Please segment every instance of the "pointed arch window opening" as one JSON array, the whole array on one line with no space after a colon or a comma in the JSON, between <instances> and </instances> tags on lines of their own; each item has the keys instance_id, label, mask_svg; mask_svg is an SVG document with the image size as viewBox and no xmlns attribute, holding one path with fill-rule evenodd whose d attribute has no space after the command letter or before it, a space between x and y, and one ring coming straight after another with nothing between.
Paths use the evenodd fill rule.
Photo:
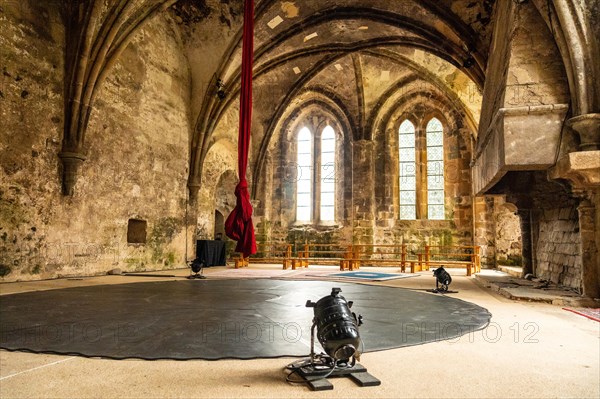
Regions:
<instances>
[{"instance_id":1,"label":"pointed arch window opening","mask_svg":"<svg viewBox=\"0 0 600 399\"><path fill-rule=\"evenodd\" d=\"M399 127L399 183L400 205L400 220L415 220L417 217L417 190L416 181L417 177L416 152L416 132L415 127L409 120L405 120Z\"/></svg>"},{"instance_id":2,"label":"pointed arch window opening","mask_svg":"<svg viewBox=\"0 0 600 399\"><path fill-rule=\"evenodd\" d=\"M303 127L299 132L297 139L297 165L296 220L302 222L310 222L312 219L312 186L313 181L312 177L313 153L313 140L312 133L307 127Z\"/></svg>"},{"instance_id":3,"label":"pointed arch window opening","mask_svg":"<svg viewBox=\"0 0 600 399\"><path fill-rule=\"evenodd\" d=\"M437 118L432 118L428 123L426 129L427 168L427 215L429 220L445 220L445 210L444 169L443 126Z\"/></svg>"},{"instance_id":4,"label":"pointed arch window opening","mask_svg":"<svg viewBox=\"0 0 600 399\"><path fill-rule=\"evenodd\" d=\"M328 124L323 130L321 136L321 151L320 162L321 166L320 185L320 221L331 222L335 220L335 180L336 172L335 157L336 139L334 129Z\"/></svg>"},{"instance_id":5,"label":"pointed arch window opening","mask_svg":"<svg viewBox=\"0 0 600 399\"><path fill-rule=\"evenodd\" d=\"M298 133L296 140L296 155L297 169L296 192L296 223L304 224L317 222L329 224L336 221L336 201L337 171L336 159L337 143L337 136L333 127L328 124L321 130L313 133L309 127L303 127Z\"/></svg>"}]
</instances>

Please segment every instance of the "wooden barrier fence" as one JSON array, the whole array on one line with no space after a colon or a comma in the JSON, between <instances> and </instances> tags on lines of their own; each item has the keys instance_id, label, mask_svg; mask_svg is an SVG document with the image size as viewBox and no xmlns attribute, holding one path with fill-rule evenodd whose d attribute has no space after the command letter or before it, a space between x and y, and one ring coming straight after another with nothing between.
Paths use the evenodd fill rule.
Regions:
<instances>
[{"instance_id":1,"label":"wooden barrier fence","mask_svg":"<svg viewBox=\"0 0 600 399\"><path fill-rule=\"evenodd\" d=\"M406 244L315 244L308 243L299 245L295 252L291 243L268 243L264 244L258 244L259 252L249 258L239 258L235 260L235 268L248 266L250 261L258 263L281 263L284 269L290 268L294 270L298 268L307 267L311 264L339 264L340 270L357 270L364 265L398 266L404 273L409 267L412 274L418 271L429 270L431 266L466 267L467 277L481 270L480 246L410 246Z\"/></svg>"}]
</instances>

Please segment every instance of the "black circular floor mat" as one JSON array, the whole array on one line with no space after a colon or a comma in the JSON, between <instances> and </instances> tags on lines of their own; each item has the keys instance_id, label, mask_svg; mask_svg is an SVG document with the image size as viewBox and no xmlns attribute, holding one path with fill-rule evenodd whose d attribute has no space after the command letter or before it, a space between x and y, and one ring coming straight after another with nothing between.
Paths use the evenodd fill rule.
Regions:
<instances>
[{"instance_id":1,"label":"black circular floor mat","mask_svg":"<svg viewBox=\"0 0 600 399\"><path fill-rule=\"evenodd\" d=\"M398 288L318 281L252 280L183 280L80 287L0 296L0 349L114 358L171 359L211 359L238 358L242 359L308 355L310 351L310 329L314 309L304 307L308 299L315 301L330 293L333 287L340 287L346 299L354 302L353 311L363 316L364 324L359 328L365 352L422 344L427 342L452 339L485 327L492 316L486 309L455 298Z\"/></svg>"}]
</instances>

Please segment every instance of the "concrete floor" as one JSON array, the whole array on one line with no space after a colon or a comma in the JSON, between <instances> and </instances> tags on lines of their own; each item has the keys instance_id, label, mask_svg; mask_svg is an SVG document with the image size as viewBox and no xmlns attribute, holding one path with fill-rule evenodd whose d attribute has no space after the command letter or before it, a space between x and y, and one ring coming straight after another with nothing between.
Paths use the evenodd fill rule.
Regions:
<instances>
[{"instance_id":1,"label":"concrete floor","mask_svg":"<svg viewBox=\"0 0 600 399\"><path fill-rule=\"evenodd\" d=\"M0 351L0 398L87 398L148 397L152 398L197 397L225 398L236 397L333 397L392 398L405 397L542 398L551 397L600 398L600 323L545 303L512 301L482 286L461 271L450 269L453 279L452 289L459 291L454 297L475 303L488 309L493 314L489 328L450 341L446 340L424 345L364 354L360 362L382 382L381 386L360 388L348 379L335 379L333 391L313 392L304 386L286 384L282 367L297 359L289 358L251 360L193 361L168 361L112 360ZM23 283L8 283L0 285L0 294L88 285L125 283L154 280L147 277L106 276L75 280L58 280ZM378 284L417 289L431 288L434 282L428 271L413 278L394 280ZM211 273L222 272L223 268L209 268L204 272L210 280ZM180 276L188 275L187 269L168 272ZM259 270L270 266L251 266Z\"/></svg>"}]
</instances>

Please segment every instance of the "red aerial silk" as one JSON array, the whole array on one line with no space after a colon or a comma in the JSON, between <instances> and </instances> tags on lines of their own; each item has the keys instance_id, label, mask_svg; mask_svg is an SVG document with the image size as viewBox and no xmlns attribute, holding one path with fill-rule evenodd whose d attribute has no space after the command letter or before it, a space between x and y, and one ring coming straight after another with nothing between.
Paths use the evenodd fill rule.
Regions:
<instances>
[{"instance_id":1,"label":"red aerial silk","mask_svg":"<svg viewBox=\"0 0 600 399\"><path fill-rule=\"evenodd\" d=\"M253 48L254 0L245 0L244 10L243 33L242 62L239 127L238 144L238 154L239 182L235 190L236 200L236 206L228 217L225 223L225 231L227 236L237 242L235 251L241 253L246 257L257 252L252 216L252 210L246 177L251 129L252 107L252 84Z\"/></svg>"}]
</instances>

